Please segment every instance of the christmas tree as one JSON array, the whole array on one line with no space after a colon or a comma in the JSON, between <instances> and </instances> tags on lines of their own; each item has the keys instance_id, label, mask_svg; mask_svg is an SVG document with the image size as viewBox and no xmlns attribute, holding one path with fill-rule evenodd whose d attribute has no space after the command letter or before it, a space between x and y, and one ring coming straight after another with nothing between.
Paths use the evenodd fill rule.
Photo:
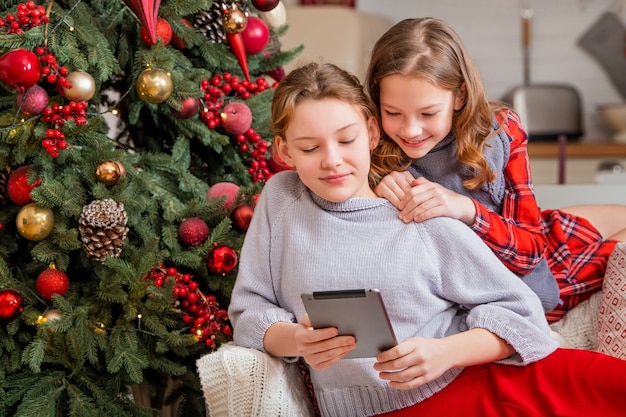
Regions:
<instances>
[{"instance_id":1,"label":"christmas tree","mask_svg":"<svg viewBox=\"0 0 626 417\"><path fill-rule=\"evenodd\" d=\"M275 85L285 73L281 70L300 50L281 51L280 37L287 29L284 7L279 0L82 0L36 1L0 0L0 309L0 416L198 416L206 413L195 365L197 358L230 339L231 332L226 311L237 268L237 256L254 209L255 200L265 181L283 167L270 153L269 108Z\"/></svg>"}]
</instances>

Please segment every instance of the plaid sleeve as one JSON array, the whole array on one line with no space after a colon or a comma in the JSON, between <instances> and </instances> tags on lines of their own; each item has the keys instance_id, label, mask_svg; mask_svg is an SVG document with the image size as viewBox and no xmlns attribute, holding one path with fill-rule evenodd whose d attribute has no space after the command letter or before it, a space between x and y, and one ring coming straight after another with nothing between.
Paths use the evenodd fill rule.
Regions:
<instances>
[{"instance_id":1,"label":"plaid sleeve","mask_svg":"<svg viewBox=\"0 0 626 417\"><path fill-rule=\"evenodd\" d=\"M527 152L527 133L514 113L509 111L498 115L499 120L510 141L510 158L504 171L505 185L505 191L501 214L489 209L476 201L474 203L476 210L476 220L471 227L487 244L509 269L520 274L526 274L534 268L543 256L547 244L541 223L541 214L534 195L529 162Z\"/></svg>"}]
</instances>

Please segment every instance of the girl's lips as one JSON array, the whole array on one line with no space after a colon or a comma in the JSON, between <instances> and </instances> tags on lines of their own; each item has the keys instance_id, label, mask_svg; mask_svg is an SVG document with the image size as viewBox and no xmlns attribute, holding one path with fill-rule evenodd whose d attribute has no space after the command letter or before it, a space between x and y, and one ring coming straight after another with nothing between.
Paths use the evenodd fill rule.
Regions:
<instances>
[{"instance_id":1,"label":"girl's lips","mask_svg":"<svg viewBox=\"0 0 626 417\"><path fill-rule=\"evenodd\" d=\"M427 140L427 139L408 141L402 138L399 139L402 141L403 145L404 144L411 147L418 147L425 143Z\"/></svg>"},{"instance_id":2,"label":"girl's lips","mask_svg":"<svg viewBox=\"0 0 626 417\"><path fill-rule=\"evenodd\" d=\"M332 183L337 183L342 182L349 177L349 174L337 174L335 175L331 175L323 177L322 180Z\"/></svg>"}]
</instances>

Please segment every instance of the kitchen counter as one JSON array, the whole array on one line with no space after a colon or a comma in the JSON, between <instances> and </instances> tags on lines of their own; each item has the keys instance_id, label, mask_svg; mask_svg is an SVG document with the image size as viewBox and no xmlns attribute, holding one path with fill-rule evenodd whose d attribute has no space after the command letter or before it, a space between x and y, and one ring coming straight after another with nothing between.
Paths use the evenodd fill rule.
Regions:
<instances>
[{"instance_id":1,"label":"kitchen counter","mask_svg":"<svg viewBox=\"0 0 626 417\"><path fill-rule=\"evenodd\" d=\"M569 158L602 158L607 157L626 158L626 144L606 142L583 142L579 143L568 143L566 146L566 156ZM557 142L530 142L528 145L528 153L530 158L557 158L559 155L559 146Z\"/></svg>"}]
</instances>

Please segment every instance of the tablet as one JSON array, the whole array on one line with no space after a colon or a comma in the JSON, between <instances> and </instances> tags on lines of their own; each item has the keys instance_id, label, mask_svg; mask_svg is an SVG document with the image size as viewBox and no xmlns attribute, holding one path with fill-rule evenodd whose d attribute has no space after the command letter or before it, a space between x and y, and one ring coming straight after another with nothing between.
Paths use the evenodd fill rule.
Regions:
<instances>
[{"instance_id":1,"label":"tablet","mask_svg":"<svg viewBox=\"0 0 626 417\"><path fill-rule=\"evenodd\" d=\"M355 289L352 290L314 292L307 294L302 294L302 300L308 315L314 328L337 327L340 335L354 335L357 343L356 349L349 353L345 358L357 358L372 357L398 344L380 293L377 289Z\"/></svg>"}]
</instances>

